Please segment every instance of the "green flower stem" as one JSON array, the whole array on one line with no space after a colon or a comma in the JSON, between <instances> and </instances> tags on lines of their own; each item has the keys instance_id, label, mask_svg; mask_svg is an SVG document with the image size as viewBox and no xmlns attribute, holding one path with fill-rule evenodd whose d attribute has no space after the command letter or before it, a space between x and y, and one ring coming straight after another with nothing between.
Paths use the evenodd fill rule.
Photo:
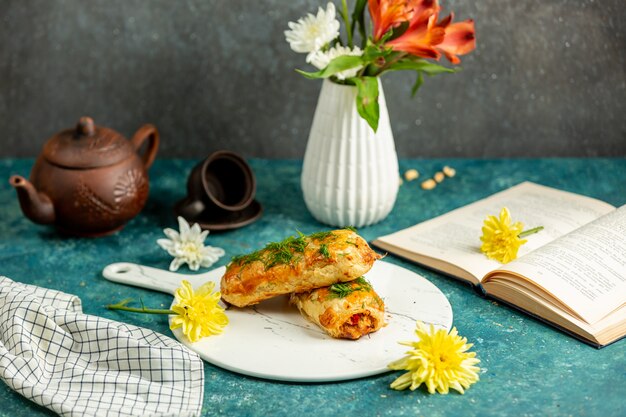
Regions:
<instances>
[{"instance_id":1,"label":"green flower stem","mask_svg":"<svg viewBox=\"0 0 626 417\"><path fill-rule=\"evenodd\" d=\"M393 58L386 62L381 66L371 65L367 66L368 71L368 75L373 76L380 76L392 66L400 60L408 56L408 53L397 53ZM375 69L369 68L373 66ZM366 71L361 71L364 72Z\"/></svg>"},{"instance_id":2,"label":"green flower stem","mask_svg":"<svg viewBox=\"0 0 626 417\"><path fill-rule=\"evenodd\" d=\"M345 24L347 35L348 46L352 49L353 45L352 34L350 29L350 25L347 2L346 0L342 0L342 12L341 14Z\"/></svg>"},{"instance_id":3,"label":"green flower stem","mask_svg":"<svg viewBox=\"0 0 626 417\"><path fill-rule=\"evenodd\" d=\"M542 226L538 226L540 227L537 227L524 231L518 235L519 238L523 238L532 234L534 234L544 229L544 227Z\"/></svg>"},{"instance_id":4,"label":"green flower stem","mask_svg":"<svg viewBox=\"0 0 626 417\"><path fill-rule=\"evenodd\" d=\"M381 68L380 74L386 70L397 62L404 58L408 56L408 53L399 53L394 57L383 65Z\"/></svg>"},{"instance_id":5,"label":"green flower stem","mask_svg":"<svg viewBox=\"0 0 626 417\"><path fill-rule=\"evenodd\" d=\"M127 304L133 300L131 299L125 299L116 304L110 304L106 306L107 309L114 310L119 310L133 312L149 314L179 314L174 311L169 309L155 309L147 308L142 304L141 308L128 307Z\"/></svg>"}]
</instances>

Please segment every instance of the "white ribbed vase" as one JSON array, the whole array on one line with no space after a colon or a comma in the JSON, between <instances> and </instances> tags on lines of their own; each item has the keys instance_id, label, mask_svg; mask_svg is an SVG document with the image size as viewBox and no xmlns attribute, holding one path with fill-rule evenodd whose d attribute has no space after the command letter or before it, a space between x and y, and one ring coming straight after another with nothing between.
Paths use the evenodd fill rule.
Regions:
<instances>
[{"instance_id":1,"label":"white ribbed vase","mask_svg":"<svg viewBox=\"0 0 626 417\"><path fill-rule=\"evenodd\" d=\"M380 117L377 133L359 115L356 108L357 87L336 84L325 78L319 97L305 153L301 181L306 206L314 217L320 222L339 227L349 226L362 227L376 223L385 218L393 208L398 190L398 162L382 85L379 80L379 97Z\"/></svg>"}]
</instances>

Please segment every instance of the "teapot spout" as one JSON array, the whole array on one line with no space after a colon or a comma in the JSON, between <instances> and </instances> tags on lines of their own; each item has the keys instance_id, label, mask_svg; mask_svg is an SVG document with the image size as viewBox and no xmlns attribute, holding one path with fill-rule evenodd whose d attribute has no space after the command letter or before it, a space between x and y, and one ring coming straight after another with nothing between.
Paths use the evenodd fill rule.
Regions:
<instances>
[{"instance_id":1,"label":"teapot spout","mask_svg":"<svg viewBox=\"0 0 626 417\"><path fill-rule=\"evenodd\" d=\"M37 191L31 182L18 175L10 176L9 182L16 190L21 208L25 216L35 223L44 224L52 224L55 220L55 214L54 207L50 198L46 195Z\"/></svg>"}]
</instances>

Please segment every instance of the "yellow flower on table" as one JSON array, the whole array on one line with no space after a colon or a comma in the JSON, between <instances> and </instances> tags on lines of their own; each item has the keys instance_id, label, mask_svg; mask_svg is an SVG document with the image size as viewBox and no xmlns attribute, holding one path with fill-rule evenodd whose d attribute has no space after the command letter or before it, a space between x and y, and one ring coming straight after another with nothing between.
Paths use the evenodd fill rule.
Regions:
<instances>
[{"instance_id":1,"label":"yellow flower on table","mask_svg":"<svg viewBox=\"0 0 626 417\"><path fill-rule=\"evenodd\" d=\"M219 303L221 295L220 292L213 292L215 285L212 281L204 284L195 292L188 281L183 280L181 287L177 289L175 294L177 302L171 309L177 314L171 321L171 330L181 327L184 334L188 337L191 342L195 342L204 337L221 333L223 329L228 323L228 318Z\"/></svg>"},{"instance_id":2,"label":"yellow flower on table","mask_svg":"<svg viewBox=\"0 0 626 417\"><path fill-rule=\"evenodd\" d=\"M428 329L423 323L418 321L416 331L418 342L400 342L400 344L412 347L405 357L387 365L394 370L404 370L408 371L392 382L391 389L402 390L409 388L415 391L423 382L431 394L435 393L446 394L453 389L463 394L468 387L479 380L478 372L481 368L474 366L480 362L476 357L476 352L467 352L474 344L467 344L467 339L459 336L455 327L449 332L444 329L435 330L432 323Z\"/></svg>"},{"instance_id":3,"label":"yellow flower on table","mask_svg":"<svg viewBox=\"0 0 626 417\"><path fill-rule=\"evenodd\" d=\"M480 249L488 258L495 260L501 263L507 263L517 258L519 247L528 241L520 238L524 225L520 222L512 223L511 217L507 208L502 208L498 218L490 214L485 220L482 229L483 234L480 239L483 242Z\"/></svg>"}]
</instances>

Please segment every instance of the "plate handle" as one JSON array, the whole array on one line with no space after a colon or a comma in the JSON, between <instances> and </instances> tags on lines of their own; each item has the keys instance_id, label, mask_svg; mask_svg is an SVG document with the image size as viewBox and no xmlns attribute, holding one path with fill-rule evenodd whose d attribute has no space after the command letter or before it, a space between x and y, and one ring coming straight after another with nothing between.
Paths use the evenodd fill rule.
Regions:
<instances>
[{"instance_id":1,"label":"plate handle","mask_svg":"<svg viewBox=\"0 0 626 417\"><path fill-rule=\"evenodd\" d=\"M110 264L103 269L102 274L106 279L115 282L149 289L174 295L177 288L179 288L182 280L186 279L191 282L192 286L196 287L195 282L198 279L191 280L189 279L199 277L202 275L189 276L182 274L174 273L151 267L125 262Z\"/></svg>"}]
</instances>

